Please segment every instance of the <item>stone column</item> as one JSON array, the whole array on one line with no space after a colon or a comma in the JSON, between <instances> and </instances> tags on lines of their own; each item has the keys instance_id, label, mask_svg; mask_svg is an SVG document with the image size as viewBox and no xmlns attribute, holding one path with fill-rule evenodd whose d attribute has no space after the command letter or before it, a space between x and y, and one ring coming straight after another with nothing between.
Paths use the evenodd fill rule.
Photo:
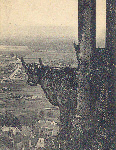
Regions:
<instances>
[{"instance_id":1,"label":"stone column","mask_svg":"<svg viewBox=\"0 0 116 150\"><path fill-rule=\"evenodd\" d=\"M92 100L95 98L94 93L90 93L94 90L90 88L94 86L89 85L90 75L90 74L93 76L91 72L94 72L94 68L96 67L96 0L79 0L78 3L78 16L79 14L78 24L79 36L78 34L79 39L79 43L80 51L79 58L81 63L80 64L80 69L81 73L80 78L80 84L81 94L80 92L81 97L78 99L81 99L81 101L85 100L86 105L91 105L91 109L95 109L94 108L95 102L95 100ZM93 116L93 111L92 113ZM92 111L94 110L90 110ZM90 103L92 104L89 104Z\"/></svg>"},{"instance_id":2,"label":"stone column","mask_svg":"<svg viewBox=\"0 0 116 150\"><path fill-rule=\"evenodd\" d=\"M78 0L78 34L80 50L81 55L81 59L85 61L85 60L89 62L90 61L90 57L91 53L95 50L96 46L96 0Z\"/></svg>"},{"instance_id":3,"label":"stone column","mask_svg":"<svg viewBox=\"0 0 116 150\"><path fill-rule=\"evenodd\" d=\"M91 88L90 79L91 72L93 72L94 61L94 57L96 52L96 0L78 0L78 31L79 35L78 36L79 40L79 44L80 52L78 57L80 60L80 69L79 88L79 100L80 104L77 110L77 116L80 116L77 121L78 123L78 129L77 127L80 143L77 148L80 149L91 149L94 141L95 134L93 126L95 118L95 96Z\"/></svg>"},{"instance_id":4,"label":"stone column","mask_svg":"<svg viewBox=\"0 0 116 150\"><path fill-rule=\"evenodd\" d=\"M114 136L115 138L114 132L115 134L115 119L114 115L115 107L115 85L116 87L115 80L115 71L116 57L115 59L116 53L115 54L116 43L115 38L116 26L115 24L116 20L115 11L116 13L115 6L115 0L106 0L106 52L108 56L109 59L107 63L109 69L108 72L108 99L107 106L108 104L107 111L107 123L108 139L108 143L109 147L107 148L111 149L109 148L116 149L113 146L115 141Z\"/></svg>"},{"instance_id":5,"label":"stone column","mask_svg":"<svg viewBox=\"0 0 116 150\"><path fill-rule=\"evenodd\" d=\"M106 48L111 49L111 51L114 55L113 49L114 51L116 46L115 39L115 32L116 28L115 24L116 20L115 13L115 1L113 0L106 0Z\"/></svg>"}]
</instances>

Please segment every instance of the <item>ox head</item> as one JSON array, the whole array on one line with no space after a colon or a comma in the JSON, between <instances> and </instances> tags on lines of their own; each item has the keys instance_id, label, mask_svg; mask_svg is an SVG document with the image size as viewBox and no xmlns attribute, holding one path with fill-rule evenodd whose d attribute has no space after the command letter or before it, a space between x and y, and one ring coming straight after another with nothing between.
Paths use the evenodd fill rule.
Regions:
<instances>
[{"instance_id":1,"label":"ox head","mask_svg":"<svg viewBox=\"0 0 116 150\"><path fill-rule=\"evenodd\" d=\"M43 72L44 68L43 70L44 67L42 63L41 59L39 59L39 64L41 65L39 65L35 63L28 63L30 64L25 63L23 58L21 58L21 60L22 64L25 69L25 71L28 76L28 78L27 83L32 86L37 86L35 85L40 84L42 78Z\"/></svg>"}]
</instances>

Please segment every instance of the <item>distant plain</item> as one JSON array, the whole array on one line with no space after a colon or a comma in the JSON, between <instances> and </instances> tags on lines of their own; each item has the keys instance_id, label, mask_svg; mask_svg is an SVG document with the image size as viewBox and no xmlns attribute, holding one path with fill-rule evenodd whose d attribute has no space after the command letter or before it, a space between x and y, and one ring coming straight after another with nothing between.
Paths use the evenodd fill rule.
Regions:
<instances>
[{"instance_id":1,"label":"distant plain","mask_svg":"<svg viewBox=\"0 0 116 150\"><path fill-rule=\"evenodd\" d=\"M0 65L0 69L4 68L14 61L15 62L14 58L10 56L12 56L12 54L18 58L24 57L24 59L26 63L30 63L34 62L39 63L39 58L42 58L43 63L50 66L57 67L63 67L67 66L76 67L78 66L78 61L76 60L76 56L73 45L73 40L56 40L58 41L52 40L43 40L39 41L38 42L38 43L33 46L27 45L23 46L1 45L0 48L0 61L1 61ZM1 108L0 112L3 114L7 111L11 112L12 113L16 116L20 118L21 115L32 118L33 114L37 116L37 119L41 110L53 109L54 117L49 119L55 120L55 121L59 122L59 112L58 108L54 109L56 108L49 102L40 86L41 85L38 85L34 87L27 85L26 81L27 77L25 73L23 66L21 69L24 77L23 80L18 79L20 80L9 81L4 83L0 83L0 86L2 90L5 86L8 90L4 91L1 90L0 94L1 102L0 106ZM6 73L6 74L1 71L0 75L2 80L3 77L7 77L11 74L10 73ZM26 100L26 96L30 96L31 98L27 99ZM32 99L32 98L32 96L38 97L34 99ZM15 95L13 98L12 94ZM16 98L18 96L21 98Z\"/></svg>"}]
</instances>

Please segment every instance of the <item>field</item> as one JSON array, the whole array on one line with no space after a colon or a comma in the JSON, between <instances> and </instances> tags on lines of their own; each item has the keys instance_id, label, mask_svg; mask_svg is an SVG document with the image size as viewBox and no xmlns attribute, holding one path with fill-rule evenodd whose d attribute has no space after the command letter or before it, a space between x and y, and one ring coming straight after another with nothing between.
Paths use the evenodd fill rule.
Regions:
<instances>
[{"instance_id":1,"label":"field","mask_svg":"<svg viewBox=\"0 0 116 150\"><path fill-rule=\"evenodd\" d=\"M29 86L26 81L27 81L27 76L23 67L21 63L20 58L23 57L26 63L34 63L34 62L38 63L38 59L41 58L43 63L43 64L48 65L54 67L60 67L69 66L74 67L78 66L78 61L77 63L75 52L73 47L73 43L67 43L65 41L65 45L64 47L63 42L55 41L54 42L45 44L45 40L42 46L42 43L40 43L40 47L37 51L37 46L32 49L33 48L30 49L26 46L0 46L0 78L1 76L0 85L0 111L1 119L5 117L7 113L9 116L13 116L17 118L22 126L31 127L36 124L39 120L42 121L42 120L50 122L54 122L59 125L60 119L60 114L59 109L58 107L54 107L48 100L40 85L34 86ZM34 131L39 130L39 128L43 128L40 126ZM1 123L1 131L2 129L3 123L2 125ZM47 129L50 126L48 125ZM61 45L63 45L62 49ZM58 127L57 125L57 129L58 131ZM39 49L42 48L41 50ZM45 134L44 137L45 139Z\"/></svg>"}]
</instances>

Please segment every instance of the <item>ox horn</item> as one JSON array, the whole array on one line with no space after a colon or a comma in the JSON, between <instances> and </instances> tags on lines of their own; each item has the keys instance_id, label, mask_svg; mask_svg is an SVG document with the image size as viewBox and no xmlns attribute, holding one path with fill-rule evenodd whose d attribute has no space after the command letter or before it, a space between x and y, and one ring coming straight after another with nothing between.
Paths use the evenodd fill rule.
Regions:
<instances>
[{"instance_id":1,"label":"ox horn","mask_svg":"<svg viewBox=\"0 0 116 150\"><path fill-rule=\"evenodd\" d=\"M24 68L26 69L27 67L25 62L24 61L23 57L21 57L21 61Z\"/></svg>"},{"instance_id":2,"label":"ox horn","mask_svg":"<svg viewBox=\"0 0 116 150\"><path fill-rule=\"evenodd\" d=\"M41 67L44 66L42 62L42 60L43 59L39 58L39 63Z\"/></svg>"}]
</instances>

